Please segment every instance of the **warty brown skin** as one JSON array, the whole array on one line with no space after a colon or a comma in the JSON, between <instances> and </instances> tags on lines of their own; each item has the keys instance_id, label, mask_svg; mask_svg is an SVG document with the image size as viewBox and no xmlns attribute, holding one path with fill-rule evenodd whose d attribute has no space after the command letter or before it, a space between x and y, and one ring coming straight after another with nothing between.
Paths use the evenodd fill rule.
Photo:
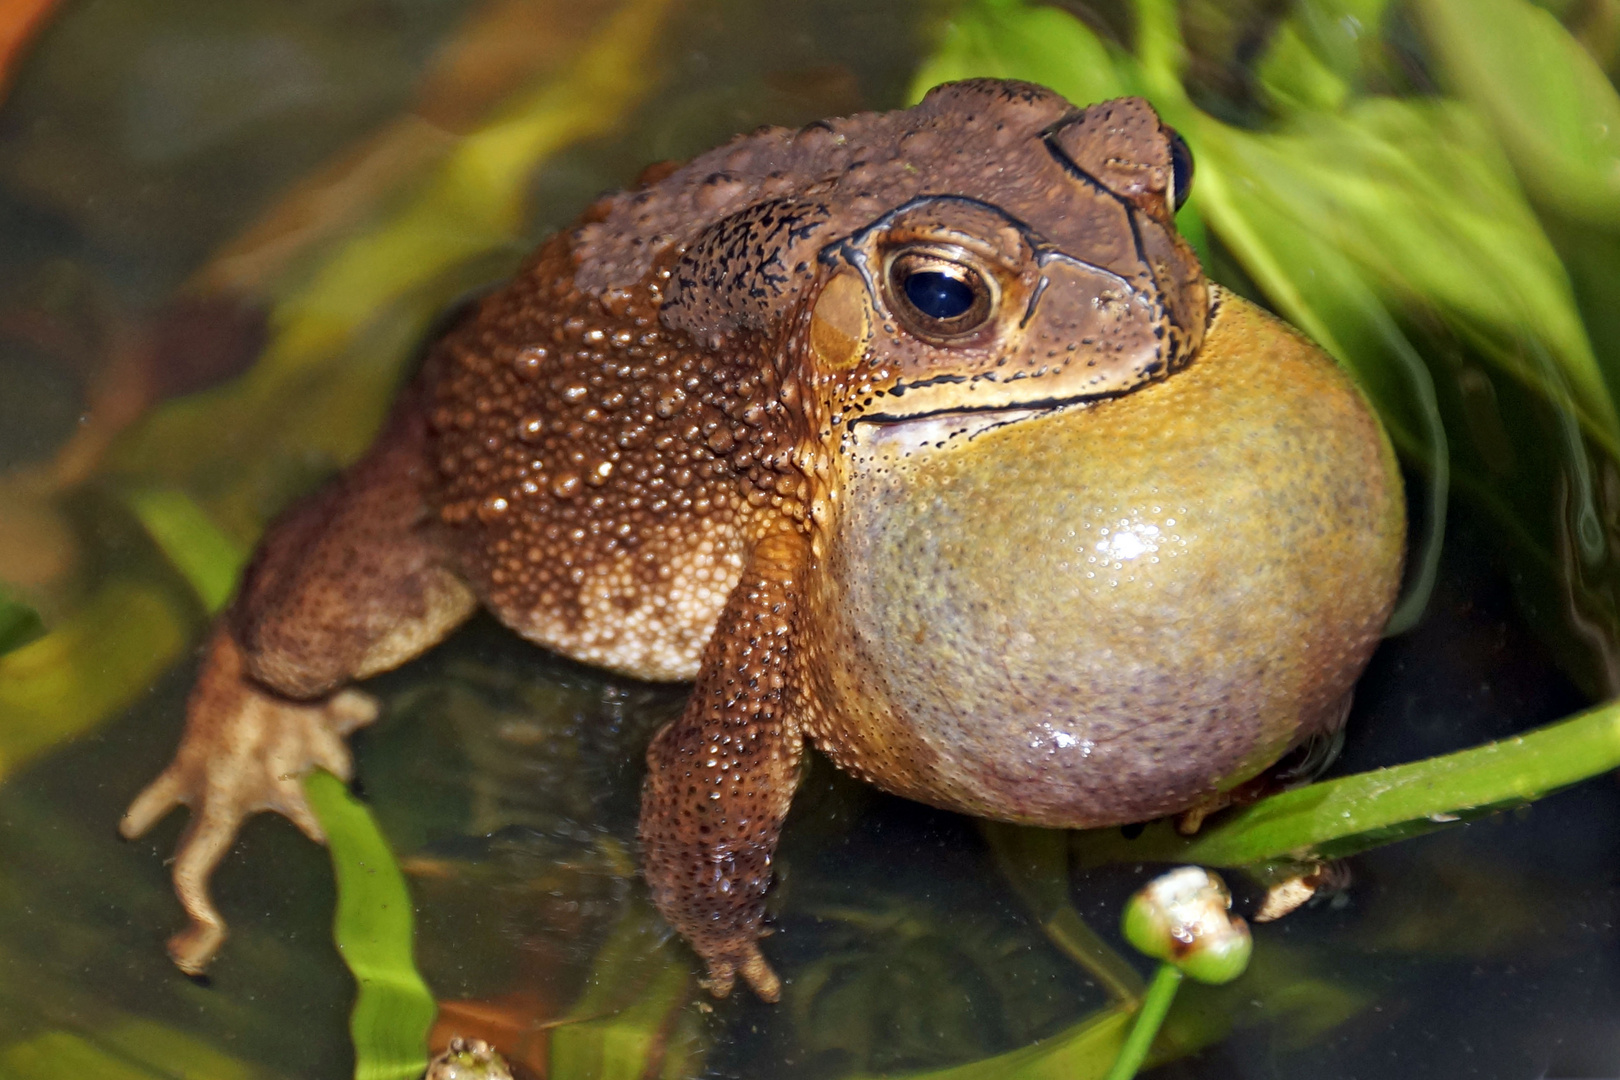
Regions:
<instances>
[{"instance_id":1,"label":"warty brown skin","mask_svg":"<svg viewBox=\"0 0 1620 1080\"><path fill-rule=\"evenodd\" d=\"M535 643L640 678L696 680L687 709L650 746L642 812L643 869L658 907L704 958L717 995L740 975L767 1000L779 987L757 944L772 860L808 738L844 767L892 791L971 813L1057 826L1126 821L1184 808L1247 779L1300 739L1335 724L1393 600L1404 532L1399 484L1387 443L1353 386L1314 347L1242 301L1217 296L1174 227L1177 139L1138 98L1078 109L1038 86L982 80L941 87L914 109L756 132L596 205L436 346L367 457L273 525L210 642L175 762L132 804L121 827L136 836L177 803L192 807L173 875L191 925L169 944L182 969L201 972L225 936L206 883L245 814L273 808L321 839L296 778L315 764L348 775L343 736L376 711L350 683L432 647L481 604ZM1100 529L1114 570L1098 585L1085 529Z\"/></svg>"}]
</instances>

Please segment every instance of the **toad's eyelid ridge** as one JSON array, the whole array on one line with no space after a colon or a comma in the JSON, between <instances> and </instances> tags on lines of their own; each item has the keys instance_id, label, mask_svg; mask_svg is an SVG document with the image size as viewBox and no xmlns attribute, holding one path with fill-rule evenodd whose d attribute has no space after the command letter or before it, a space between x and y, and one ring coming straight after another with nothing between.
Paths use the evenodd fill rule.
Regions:
<instances>
[{"instance_id":1,"label":"toad's eyelid ridge","mask_svg":"<svg viewBox=\"0 0 1620 1080\"><path fill-rule=\"evenodd\" d=\"M890 211L848 236L825 245L818 253L817 261L826 266L835 267L840 263L851 266L860 273L866 286L875 298L878 294L877 283L871 272L867 250L873 235L889 227L902 215L927 205L951 203L976 207L1000 217L1017 230L1033 253L1034 266L1043 271L1053 262L1061 262L1107 278L1134 299L1140 291L1139 287L1118 273L1064 251L1033 227L997 206L969 196L949 194L925 194L916 197ZM1020 325L1027 325L1046 286L1047 280L1044 272L1034 291Z\"/></svg>"}]
</instances>

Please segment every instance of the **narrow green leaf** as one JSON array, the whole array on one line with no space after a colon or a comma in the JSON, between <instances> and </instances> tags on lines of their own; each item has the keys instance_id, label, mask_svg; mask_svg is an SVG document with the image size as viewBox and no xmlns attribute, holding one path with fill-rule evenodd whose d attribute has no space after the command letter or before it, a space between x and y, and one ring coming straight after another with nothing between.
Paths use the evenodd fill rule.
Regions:
<instances>
[{"instance_id":1,"label":"narrow green leaf","mask_svg":"<svg viewBox=\"0 0 1620 1080\"><path fill-rule=\"evenodd\" d=\"M1125 1043L1136 1009L1134 1005L1121 1004L1099 1011L1047 1039L999 1055L942 1069L906 1074L904 1080L1104 1080ZM1161 1029L1146 1062L1151 1067L1184 1057L1227 1036L1231 1023L1228 1015L1209 1012L1198 1014L1173 1010L1168 1024Z\"/></svg>"},{"instance_id":2,"label":"narrow green leaf","mask_svg":"<svg viewBox=\"0 0 1620 1080\"><path fill-rule=\"evenodd\" d=\"M1171 114L1177 124L1181 113L1190 107L1180 78L1186 63L1186 51L1181 34L1179 0L1134 0L1135 30L1135 58L1142 92L1163 112Z\"/></svg>"},{"instance_id":3,"label":"narrow green leaf","mask_svg":"<svg viewBox=\"0 0 1620 1080\"><path fill-rule=\"evenodd\" d=\"M264 1075L263 1069L226 1054L188 1032L145 1019L126 1019L99 1030L93 1036L94 1041L129 1059L142 1062L165 1076L214 1080L251 1080Z\"/></svg>"},{"instance_id":4,"label":"narrow green leaf","mask_svg":"<svg viewBox=\"0 0 1620 1080\"><path fill-rule=\"evenodd\" d=\"M356 1055L355 1080L415 1080L427 1067L427 1034L438 1009L434 999L415 967L413 951L413 905L392 852L368 810L332 775L318 769L305 778L304 787L314 811L326 830L339 892L333 933L338 949L360 988L350 1022Z\"/></svg>"},{"instance_id":5,"label":"narrow green leaf","mask_svg":"<svg viewBox=\"0 0 1620 1080\"><path fill-rule=\"evenodd\" d=\"M1457 820L1481 810L1531 801L1569 785L1620 766L1620 703L1610 703L1523 735L1432 759L1313 784L1274 796L1234 812L1195 837L1181 837L1168 822L1155 823L1134 840L1126 840L1114 829L1076 835L1076 848L1083 863L1158 861L1195 863L1212 866L1240 866L1281 857L1333 856L1413 835L1416 830Z\"/></svg>"},{"instance_id":6,"label":"narrow green leaf","mask_svg":"<svg viewBox=\"0 0 1620 1080\"><path fill-rule=\"evenodd\" d=\"M1611 227L1620 223L1620 96L1601 68L1550 12L1525 0L1423 0L1415 5L1442 72L1458 95L1479 107L1489 118L1523 179L1542 201L1572 216Z\"/></svg>"},{"instance_id":7,"label":"narrow green leaf","mask_svg":"<svg viewBox=\"0 0 1620 1080\"><path fill-rule=\"evenodd\" d=\"M293 367L328 355L386 307L458 264L514 241L526 210L527 184L537 165L572 143L611 131L651 87L657 70L648 60L672 0L626 0L562 75L506 107L500 116L473 132L458 144L423 190L401 213L353 241L276 309L277 335L270 352Z\"/></svg>"},{"instance_id":8,"label":"narrow green leaf","mask_svg":"<svg viewBox=\"0 0 1620 1080\"><path fill-rule=\"evenodd\" d=\"M233 593L237 577L246 559L245 551L218 528L206 512L183 492L171 489L147 488L126 493L125 500L166 556L188 581L208 611L216 612L222 609Z\"/></svg>"}]
</instances>

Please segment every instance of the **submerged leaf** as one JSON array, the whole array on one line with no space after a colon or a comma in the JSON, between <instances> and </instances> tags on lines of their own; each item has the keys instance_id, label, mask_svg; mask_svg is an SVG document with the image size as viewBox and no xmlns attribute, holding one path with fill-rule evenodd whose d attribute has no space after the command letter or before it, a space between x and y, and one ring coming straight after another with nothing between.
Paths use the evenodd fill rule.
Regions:
<instances>
[{"instance_id":1,"label":"submerged leaf","mask_svg":"<svg viewBox=\"0 0 1620 1080\"><path fill-rule=\"evenodd\" d=\"M1270 47L1258 67L1256 75L1273 103L1294 110L1335 111L1344 104L1351 90L1347 80L1317 56L1293 22L1286 22L1275 34Z\"/></svg>"},{"instance_id":2,"label":"submerged leaf","mask_svg":"<svg viewBox=\"0 0 1620 1080\"><path fill-rule=\"evenodd\" d=\"M633 904L595 958L584 994L550 1035L550 1076L560 1080L635 1080L659 1074L668 1037L679 1016L690 1001L694 984L689 966L657 916L645 904Z\"/></svg>"},{"instance_id":3,"label":"submerged leaf","mask_svg":"<svg viewBox=\"0 0 1620 1080\"><path fill-rule=\"evenodd\" d=\"M311 805L327 834L339 892L333 938L360 989L350 1021L356 1056L355 1080L412 1080L421 1075L428 1061L427 1036L438 1006L415 967L412 900L392 852L366 808L331 774L317 770L303 781Z\"/></svg>"},{"instance_id":4,"label":"submerged leaf","mask_svg":"<svg viewBox=\"0 0 1620 1080\"><path fill-rule=\"evenodd\" d=\"M261 1069L224 1054L191 1035L149 1021L129 1019L88 1032L50 1030L0 1049L0 1075L9 1080L63 1080L72 1076L100 1080L181 1080L194 1077L212 1080L256 1080L266 1075Z\"/></svg>"},{"instance_id":5,"label":"submerged leaf","mask_svg":"<svg viewBox=\"0 0 1620 1080\"><path fill-rule=\"evenodd\" d=\"M1117 1005L1101 1011L1051 1037L1013 1051L950 1068L907 1074L906 1080L1100 1080L1108 1074L1125 1042L1136 1010L1129 1005ZM1225 1036L1228 1027L1223 1018L1208 1016L1177 1024L1174 1012L1168 1025L1161 1030L1147 1061L1150 1067L1183 1057Z\"/></svg>"},{"instance_id":6,"label":"submerged leaf","mask_svg":"<svg viewBox=\"0 0 1620 1080\"><path fill-rule=\"evenodd\" d=\"M276 309L277 338L271 353L290 368L334 353L362 326L390 306L464 261L514 243L521 228L527 182L537 165L568 145L608 132L651 87L656 69L646 62L672 0L628 0L559 78L503 107L501 116L470 134L451 152L427 186L400 214L349 244Z\"/></svg>"},{"instance_id":7,"label":"submerged leaf","mask_svg":"<svg viewBox=\"0 0 1620 1080\"><path fill-rule=\"evenodd\" d=\"M980 825L999 870L1042 927L1051 942L1084 969L1117 1002L1131 1004L1139 1002L1146 986L1137 971L1090 928L1069 898L1069 844L1065 831L1018 826L988 821Z\"/></svg>"},{"instance_id":8,"label":"submerged leaf","mask_svg":"<svg viewBox=\"0 0 1620 1080\"><path fill-rule=\"evenodd\" d=\"M908 1074L907 1080L1090 1080L1104 1077L1123 1045L1134 1011L1127 1006L1116 1006L1086 1019L1052 1038L997 1056L941 1070Z\"/></svg>"}]
</instances>

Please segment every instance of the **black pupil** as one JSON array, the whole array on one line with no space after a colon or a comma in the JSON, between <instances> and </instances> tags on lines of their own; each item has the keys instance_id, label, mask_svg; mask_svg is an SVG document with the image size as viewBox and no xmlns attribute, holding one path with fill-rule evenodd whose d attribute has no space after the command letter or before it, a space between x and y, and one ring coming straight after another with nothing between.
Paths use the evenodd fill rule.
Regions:
<instances>
[{"instance_id":1,"label":"black pupil","mask_svg":"<svg viewBox=\"0 0 1620 1080\"><path fill-rule=\"evenodd\" d=\"M906 297L919 312L932 319L946 321L962 316L973 307L975 296L972 288L967 282L944 272L923 270L910 274L903 285Z\"/></svg>"},{"instance_id":2,"label":"black pupil","mask_svg":"<svg viewBox=\"0 0 1620 1080\"><path fill-rule=\"evenodd\" d=\"M1172 131L1170 141L1174 195L1174 207L1178 210L1184 205L1190 192L1194 170L1194 164L1190 149L1180 135Z\"/></svg>"}]
</instances>

